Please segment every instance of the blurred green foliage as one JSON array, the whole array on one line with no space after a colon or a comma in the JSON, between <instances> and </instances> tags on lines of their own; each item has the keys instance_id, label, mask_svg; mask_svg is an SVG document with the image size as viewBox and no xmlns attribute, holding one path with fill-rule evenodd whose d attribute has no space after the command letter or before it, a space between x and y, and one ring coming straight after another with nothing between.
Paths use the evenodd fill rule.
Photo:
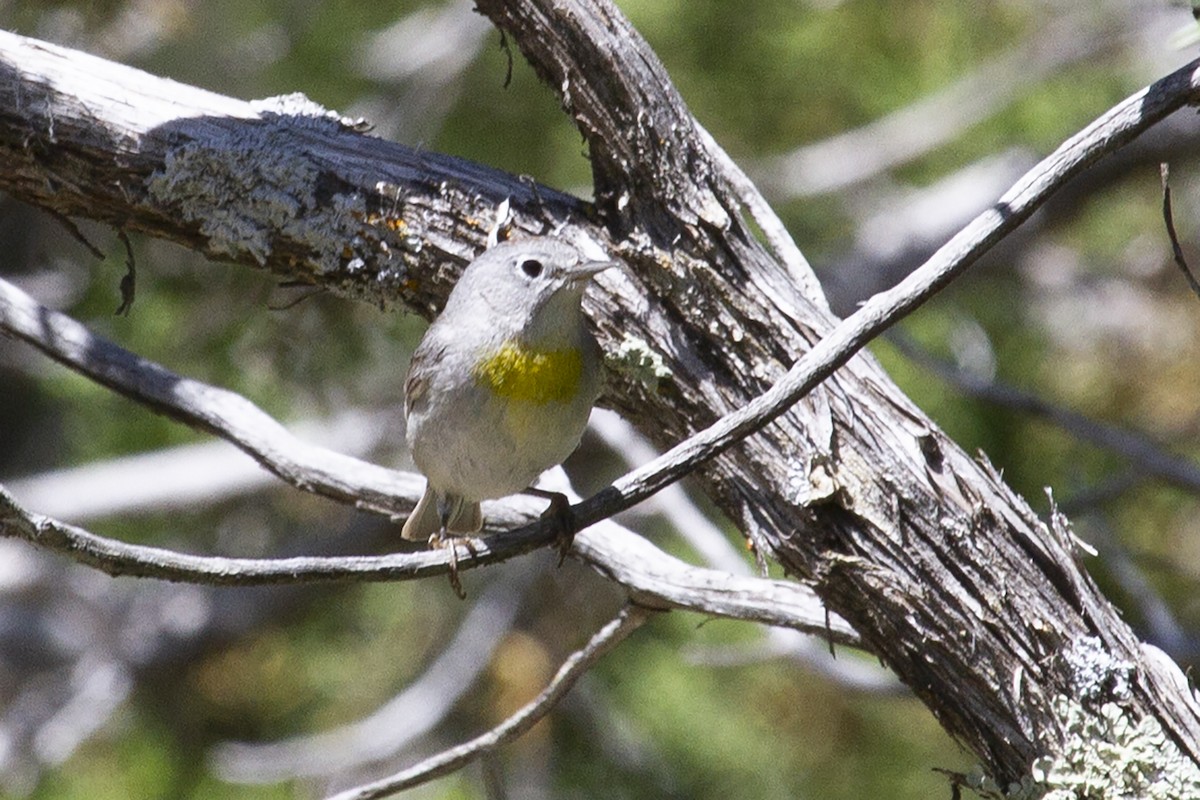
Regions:
<instances>
[{"instance_id":1,"label":"blurred green foliage","mask_svg":"<svg viewBox=\"0 0 1200 800\"><path fill-rule=\"evenodd\" d=\"M914 699L856 692L785 659L754 659L761 637L754 627L676 614L657 620L603 661L562 709L499 757L502 774L540 773L553 797L924 798L951 794L935 767L966 771L973 763ZM990 375L1095 418L1138 429L1194 458L1199 452L1200 308L1173 271L1158 215L1157 171L1097 182L1073 207L1056 209L1021 243L997 255L902 325L905 336L962 369ZM584 145L570 121L516 53L512 84L504 88L507 57L494 30L460 45L477 49L469 64L430 91L447 104L398 106L428 74L391 79L370 71L363 55L371 36L409 14L442 6L348 0L17 2L0 5L0 24L223 93L251 99L297 91L345 113L391 110L429 134L405 143L460 155L586 194L590 178ZM262 740L314 732L367 715L418 675L451 636L464 608L441 581L423 583L322 589L288 602L289 612L195 649L183 663L148 670L115 718L32 788L32 798L269 798L319 795L320 784L235 787L213 777L204 759L224 738ZM619 4L657 52L697 116L751 173L768 158L870 122L947 86L1042 31L1061 9L1046 3L856 2L630 0ZM4 200L2 275L23 280L52 272L55 304L121 344L182 374L237 390L283 420L329 415L344 407L399 409L407 353L423 326L414 318L324 295L303 298L254 271L205 262L176 246L135 238L139 296L130 317L113 317L125 255L111 231L84 225L84 233L110 256L98 264L52 220ZM801 199L771 198L819 273L848 254L861 227L863 197L930 185L981 158L1015 148L1042 155L1119 99L1183 58L1154 33L1186 10L1097 3L1091 11L1143 36L1117 37L1101 56L1063 68L951 141L845 192ZM5 341L0 346L0 476L6 477L203 439ZM1036 508L1046 510L1045 485L1064 503L1128 469L1125 461L1024 412L971 400L881 342L873 350L909 395L967 450L981 449ZM538 584L488 669L426 746L432 749L472 736L536 693L560 660L601 622L616 600L600 579L568 566ZM1073 513L1079 534L1128 551L1192 637L1200 626L1200 516L1194 495L1159 483L1138 481L1132 490L1107 494ZM317 544L359 535L368 522L331 504L278 490L265 497L113 522L112 535L192 549L275 553L301 533ZM1176 162L1181 236L1195 237L1195 157ZM418 798L482 798L485 794L478 767L413 793ZM1090 568L1135 624L1145 620L1129 589L1095 559ZM746 663L715 667L686 653L744 646ZM841 307L861 301L881 277L856 278ZM373 456L383 463L400 463L399 442ZM381 122L380 135L396 136L403 126Z\"/></svg>"}]
</instances>

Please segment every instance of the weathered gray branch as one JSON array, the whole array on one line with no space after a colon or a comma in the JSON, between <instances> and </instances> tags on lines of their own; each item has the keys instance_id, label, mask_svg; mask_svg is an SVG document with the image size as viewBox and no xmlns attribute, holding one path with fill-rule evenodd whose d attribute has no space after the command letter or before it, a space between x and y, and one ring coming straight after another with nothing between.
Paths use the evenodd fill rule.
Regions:
<instances>
[{"instance_id":1,"label":"weathered gray branch","mask_svg":"<svg viewBox=\"0 0 1200 800\"><path fill-rule=\"evenodd\" d=\"M253 585L364 581L394 581L446 574L451 556L443 549L375 556L307 557L260 559L194 555L108 539L25 509L0 486L0 534L46 548L113 575L129 575L212 585ZM641 602L665 608L680 608L714 615L797 628L853 647L860 641L854 631L836 617L825 617L805 589L786 582L738 576L688 565L660 551L644 539L610 522L592 528L576 540L576 549L594 568L627 588ZM459 555L459 569L497 562L552 543L555 531L537 522L528 505L522 509L496 504L499 519L528 523L513 535L476 540L475 553Z\"/></svg>"},{"instance_id":2,"label":"weathered gray branch","mask_svg":"<svg viewBox=\"0 0 1200 800\"><path fill-rule=\"evenodd\" d=\"M478 247L497 201L511 195L518 227L538 232L548 216L605 243L634 268L634 278L605 280L587 303L607 348L661 361L670 379L632 372L615 373L607 400L663 446L676 442L762 395L802 353L809 353L772 399L789 402L838 365L847 341L858 347L897 313L910 309L1014 227L1070 176L1196 97L1194 74L1182 70L1126 102L1070 142L933 258L934 282L878 298L834 339L812 348L835 323L760 247L741 221L741 202L657 60L620 14L608 2L488 0L479 7L517 43L572 113L589 143L598 195L594 216L578 201L525 185L486 169L361 137L329 120L261 114L244 104L160 85L103 63L74 66L71 54L0 38L0 179L12 193L63 214L87 216L181 241L203 252L380 302L401 301L428 313L447 289L441 265ZM938 715L941 722L1004 779L1026 777L1035 758L1062 754L1070 737L1060 700L1083 700L1083 714L1099 715L1103 702L1116 702L1132 719L1154 718L1194 763L1200 756L1200 713L1174 665L1149 655L1077 564L1062 525L1046 526L985 464L971 460L901 395L870 358L858 355L802 401L706 467L703 477L714 498L765 552L811 583ZM128 96L137 86L152 113L112 113L104 98ZM726 425L705 435L731 445L738 433Z\"/></svg>"},{"instance_id":3,"label":"weathered gray branch","mask_svg":"<svg viewBox=\"0 0 1200 800\"><path fill-rule=\"evenodd\" d=\"M1047 527L987 464L969 459L901 395L870 359L856 356L811 396L713 464L707 475L714 494L729 513L792 572L810 579L825 599L855 625L938 716L945 727L979 753L999 777L1020 779L1040 755L1062 753L1069 739L1057 699L1097 695L1078 668L1079 653L1092 653L1098 640L1110 671L1129 670L1129 681L1106 675L1097 696L1118 701L1133 718L1156 717L1194 764L1200 759L1200 709L1175 670L1145 656L1137 640L1078 565L1062 523ZM590 144L601 212L632 241L658 243L672 254L671 270L648 264L640 272L653 287L651 307L672 321L692 358L670 358L676 380L704 397L698 408L672 397L647 429L680 438L733 406L766 402L762 383L775 381L797 353L805 353L797 366L821 363L846 336L863 342L898 310L915 306L1015 227L1067 179L1197 97L1196 62L1140 92L1073 137L896 289L876 297L829 337L832 321L780 279L780 272L741 223L735 196L715 178L703 141L654 55L608 2L571 3L479 1L480 8L514 39L550 87L569 87L563 98ZM770 393L797 398L812 384L795 367ZM692 448L736 432L739 413L686 443ZM634 487L648 472L619 481L619 490L651 491L650 485ZM627 126L613 137L614 120Z\"/></svg>"},{"instance_id":4,"label":"weathered gray branch","mask_svg":"<svg viewBox=\"0 0 1200 800\"><path fill-rule=\"evenodd\" d=\"M250 103L158 78L100 58L0 31L0 189L65 217L79 216L175 241L213 258L264 268L289 281L308 283L385 305L403 302L429 315L452 283L447 264L461 263L483 244L497 205L509 198L518 223L537 233L554 220L584 213L586 205L569 196L488 167L362 135L352 121L344 120L297 95Z\"/></svg>"},{"instance_id":5,"label":"weathered gray branch","mask_svg":"<svg viewBox=\"0 0 1200 800\"><path fill-rule=\"evenodd\" d=\"M23 339L61 363L163 413L228 440L292 486L385 513L410 509L424 487L418 475L393 471L298 440L255 405L235 393L179 376L98 337L65 315L41 306L11 284L0 280L0 332ZM403 580L448 572L452 559L462 570L515 557L551 543L557 532L520 499L489 505L489 525L505 535L480 539L454 558L444 549L373 558L233 559L197 556L118 542L25 510L0 486L0 536L14 536L62 553L113 575L134 575L177 581L230 585L360 580ZM843 644L858 644L858 638L842 620L827 616L806 586L737 576L691 566L671 557L615 523L608 522L577 538L575 550L593 567L623 585L643 602L756 620L828 634Z\"/></svg>"}]
</instances>

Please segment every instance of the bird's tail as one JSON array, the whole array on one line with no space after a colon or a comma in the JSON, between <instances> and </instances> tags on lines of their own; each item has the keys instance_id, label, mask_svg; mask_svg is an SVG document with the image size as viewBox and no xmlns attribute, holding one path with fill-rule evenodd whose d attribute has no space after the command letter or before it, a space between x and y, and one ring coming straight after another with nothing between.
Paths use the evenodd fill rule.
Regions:
<instances>
[{"instance_id":1,"label":"bird's tail","mask_svg":"<svg viewBox=\"0 0 1200 800\"><path fill-rule=\"evenodd\" d=\"M409 540L425 541L435 534L440 534L444 531L454 533L477 533L482 527L482 516L479 502L469 501L457 495L448 494L441 497L427 485L425 491L402 528L402 537Z\"/></svg>"}]
</instances>

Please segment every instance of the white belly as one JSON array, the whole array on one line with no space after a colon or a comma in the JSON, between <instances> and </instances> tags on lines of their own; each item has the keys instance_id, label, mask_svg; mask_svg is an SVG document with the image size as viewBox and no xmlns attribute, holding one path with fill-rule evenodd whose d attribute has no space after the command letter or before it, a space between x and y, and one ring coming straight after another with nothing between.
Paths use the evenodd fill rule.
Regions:
<instances>
[{"instance_id":1,"label":"white belly","mask_svg":"<svg viewBox=\"0 0 1200 800\"><path fill-rule=\"evenodd\" d=\"M562 462L576 447L584 430L594 397L594 392L585 391L571 404L552 401L541 403L496 398L477 386L462 386L434 410L410 416L408 435L414 461L434 489L459 495L470 500L492 499L514 494L529 486L545 470Z\"/></svg>"}]
</instances>

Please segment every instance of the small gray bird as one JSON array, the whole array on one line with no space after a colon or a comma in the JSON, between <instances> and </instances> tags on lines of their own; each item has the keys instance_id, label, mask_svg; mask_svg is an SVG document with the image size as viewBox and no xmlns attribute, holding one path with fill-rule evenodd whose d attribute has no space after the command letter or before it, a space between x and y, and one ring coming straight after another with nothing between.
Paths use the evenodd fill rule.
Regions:
<instances>
[{"instance_id":1,"label":"small gray bird","mask_svg":"<svg viewBox=\"0 0 1200 800\"><path fill-rule=\"evenodd\" d=\"M600 351L585 322L580 303L587 283L597 273L615 265L611 261L590 259L565 241L543 238L500 243L470 262L448 299L444 311L429 328L414 353L405 384L407 438L415 464L428 481L425 492L401 530L405 539L424 540L452 533L475 533L482 527L480 501L522 492L545 470L562 462L578 445L603 381Z\"/></svg>"}]
</instances>

